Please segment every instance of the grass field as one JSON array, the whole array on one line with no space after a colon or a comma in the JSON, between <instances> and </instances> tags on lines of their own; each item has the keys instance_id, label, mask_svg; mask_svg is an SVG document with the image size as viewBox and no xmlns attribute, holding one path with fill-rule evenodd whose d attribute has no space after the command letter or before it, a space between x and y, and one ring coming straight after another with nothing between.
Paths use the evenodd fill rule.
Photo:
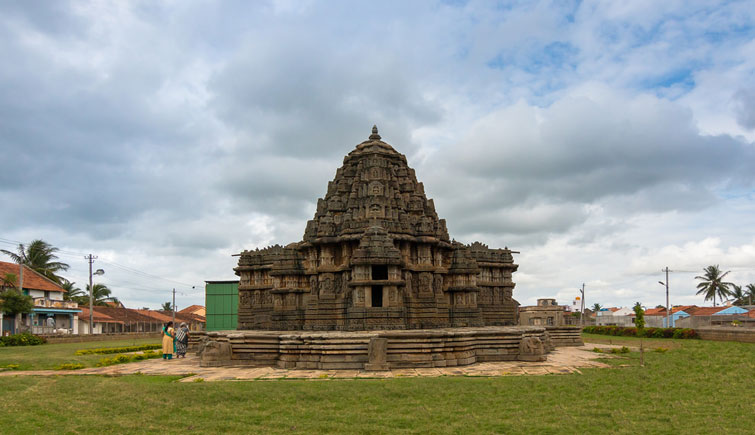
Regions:
<instances>
[{"instance_id":1,"label":"grass field","mask_svg":"<svg viewBox=\"0 0 755 435\"><path fill-rule=\"evenodd\" d=\"M87 367L92 367L101 359L110 355L74 355L76 350L81 349L116 347L149 344L160 344L160 339L150 338L87 342L79 343L48 344L37 346L24 346L0 347L0 368L12 364L19 366L18 370L31 370L54 369L64 363L80 363Z\"/></svg>"},{"instance_id":2,"label":"grass field","mask_svg":"<svg viewBox=\"0 0 755 435\"><path fill-rule=\"evenodd\" d=\"M175 377L119 376L1 377L0 427L3 432L149 432L368 433L601 433L753 433L755 410L755 344L663 339L646 341L645 367L639 367L639 354L633 351L625 358L610 359L613 369L582 369L583 374L486 378L455 377L378 380L277 381L177 383ZM586 340L610 340L617 344L639 347L639 339L619 337L587 336ZM656 347L672 348L666 352L653 352Z\"/></svg>"}]
</instances>

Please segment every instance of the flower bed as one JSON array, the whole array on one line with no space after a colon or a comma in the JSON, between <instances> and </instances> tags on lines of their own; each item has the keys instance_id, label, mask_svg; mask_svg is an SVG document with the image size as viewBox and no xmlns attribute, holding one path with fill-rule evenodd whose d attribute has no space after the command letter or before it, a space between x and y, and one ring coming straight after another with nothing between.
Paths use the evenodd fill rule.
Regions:
<instances>
[{"instance_id":1,"label":"flower bed","mask_svg":"<svg viewBox=\"0 0 755 435\"><path fill-rule=\"evenodd\" d=\"M696 339L700 338L698 334L694 329L686 328L646 328L639 330L635 327L603 326L587 326L583 328L583 332L588 333L606 335L654 338Z\"/></svg>"}]
</instances>

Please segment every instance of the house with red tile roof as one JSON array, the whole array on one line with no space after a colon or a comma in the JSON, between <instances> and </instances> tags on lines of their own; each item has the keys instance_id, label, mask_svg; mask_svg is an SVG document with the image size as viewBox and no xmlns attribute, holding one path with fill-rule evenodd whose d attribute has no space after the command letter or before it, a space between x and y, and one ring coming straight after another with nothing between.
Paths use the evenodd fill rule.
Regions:
<instances>
[{"instance_id":1,"label":"house with red tile roof","mask_svg":"<svg viewBox=\"0 0 755 435\"><path fill-rule=\"evenodd\" d=\"M190 306L178 311L178 313L194 314L202 317L206 317L206 310L204 306L198 305L192 305Z\"/></svg>"},{"instance_id":2,"label":"house with red tile roof","mask_svg":"<svg viewBox=\"0 0 755 435\"><path fill-rule=\"evenodd\" d=\"M78 324L77 320L80 310L77 303L63 300L66 290L59 285L28 267L20 265L16 263L0 262L0 277L13 276L15 285L21 284L23 293L31 297L33 302L32 312L28 314L21 314L14 316L8 316L0 313L0 333L8 332L13 333L27 331L37 334L66 333L78 333Z\"/></svg>"}]
</instances>

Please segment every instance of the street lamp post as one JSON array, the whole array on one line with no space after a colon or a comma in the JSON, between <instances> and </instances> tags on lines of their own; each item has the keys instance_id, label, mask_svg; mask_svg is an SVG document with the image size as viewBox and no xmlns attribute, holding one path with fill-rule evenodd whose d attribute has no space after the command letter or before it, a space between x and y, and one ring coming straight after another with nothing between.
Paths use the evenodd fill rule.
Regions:
<instances>
[{"instance_id":1,"label":"street lamp post","mask_svg":"<svg viewBox=\"0 0 755 435\"><path fill-rule=\"evenodd\" d=\"M94 273L92 270L92 265L95 257L90 254L87 258L89 261L89 329L90 335L94 335L93 328L93 275L97 275L99 276L105 273L103 269L97 269Z\"/></svg>"}]
</instances>

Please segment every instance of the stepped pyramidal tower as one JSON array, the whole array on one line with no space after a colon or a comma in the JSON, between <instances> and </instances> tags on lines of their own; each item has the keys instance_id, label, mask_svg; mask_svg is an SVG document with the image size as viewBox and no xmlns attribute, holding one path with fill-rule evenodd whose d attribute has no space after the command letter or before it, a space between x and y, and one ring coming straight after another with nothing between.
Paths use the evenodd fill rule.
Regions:
<instances>
[{"instance_id":1,"label":"stepped pyramidal tower","mask_svg":"<svg viewBox=\"0 0 755 435\"><path fill-rule=\"evenodd\" d=\"M346 156L333 181L329 182L325 198L319 199L314 219L308 221L302 242L241 252L236 274L240 277L239 290L238 329L299 330L358 330L421 329L471 326L516 325L518 302L512 298L513 287L512 274L517 268L509 249L491 249L479 242L466 245L450 240L445 221L438 218L433 200L426 197L423 184L417 181L414 170L408 166L406 157L382 140L375 126L371 135Z\"/></svg>"}]
</instances>

